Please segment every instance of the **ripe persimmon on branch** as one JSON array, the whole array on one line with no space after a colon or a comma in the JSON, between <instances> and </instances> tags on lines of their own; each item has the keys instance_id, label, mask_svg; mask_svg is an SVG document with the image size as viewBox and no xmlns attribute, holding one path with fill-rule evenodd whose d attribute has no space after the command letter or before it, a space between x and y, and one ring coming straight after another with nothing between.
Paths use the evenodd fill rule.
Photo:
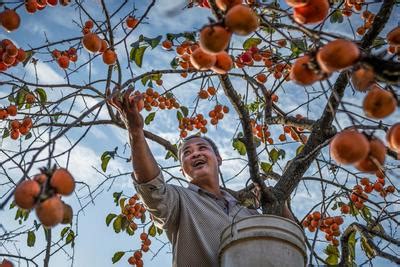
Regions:
<instances>
[{"instance_id":1,"label":"ripe persimmon on branch","mask_svg":"<svg viewBox=\"0 0 400 267\"><path fill-rule=\"evenodd\" d=\"M261 213L281 215L287 202L297 222L304 229L309 253L308 264L359 265L367 262L378 265L400 262L396 250L398 246L399 175L400 135L399 116L400 28L394 18L400 8L395 0L376 1L352 0L283 0L279 1L225 0L189 0L180 7L175 3L117 1L17 0L0 2L0 23L3 29L0 36L0 185L0 211L6 220L0 222L0 241L5 250L0 250L2 265L10 266L24 260L28 264L50 266L51 256L63 251L79 265L81 259L72 253L88 228L80 219L109 189L115 192L107 198L111 205L103 208L101 218L115 233L133 236L136 243L131 247L122 247L102 260L124 265L120 260L136 266L151 265L154 257L164 257L168 243L143 203L130 187L120 185L130 178L131 169L123 164L131 160L127 141L116 131L127 128L118 112L108 104L112 96L133 89L132 97L141 99L139 106L145 125L144 137L151 141L160 167L168 183L185 185L186 181L180 177L177 147L180 140L192 134L209 136L222 146L223 165L220 171L222 185L245 206L259 207ZM28 249L20 247L20 240L27 240Z\"/></svg>"}]
</instances>

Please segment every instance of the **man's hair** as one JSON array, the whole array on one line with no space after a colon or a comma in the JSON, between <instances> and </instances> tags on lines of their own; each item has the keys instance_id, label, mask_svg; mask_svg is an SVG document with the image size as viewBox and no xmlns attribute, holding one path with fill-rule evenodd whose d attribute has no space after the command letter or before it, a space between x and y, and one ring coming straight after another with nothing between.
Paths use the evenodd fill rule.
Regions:
<instances>
[{"instance_id":1,"label":"man's hair","mask_svg":"<svg viewBox=\"0 0 400 267\"><path fill-rule=\"evenodd\" d=\"M195 134L187 137L182 140L178 147L178 157L179 161L181 161L180 158L182 151L182 149L185 143L191 139L196 138L200 138L207 141L211 146L216 156L220 156L220 154L216 145L211 139L205 136L197 135L199 134Z\"/></svg>"}]
</instances>

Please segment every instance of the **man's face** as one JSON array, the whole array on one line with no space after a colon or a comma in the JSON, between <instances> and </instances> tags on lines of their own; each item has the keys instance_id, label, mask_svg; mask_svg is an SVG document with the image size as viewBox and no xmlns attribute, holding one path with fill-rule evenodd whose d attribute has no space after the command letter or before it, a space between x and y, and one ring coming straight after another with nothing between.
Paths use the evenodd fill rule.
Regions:
<instances>
[{"instance_id":1,"label":"man's face","mask_svg":"<svg viewBox=\"0 0 400 267\"><path fill-rule=\"evenodd\" d=\"M204 139L195 137L191 139L186 142L182 148L181 157L181 163L183 174L188 178L190 182L199 186L206 183L211 183L216 180L218 183L218 167L222 162L221 158L216 156L210 143Z\"/></svg>"}]
</instances>

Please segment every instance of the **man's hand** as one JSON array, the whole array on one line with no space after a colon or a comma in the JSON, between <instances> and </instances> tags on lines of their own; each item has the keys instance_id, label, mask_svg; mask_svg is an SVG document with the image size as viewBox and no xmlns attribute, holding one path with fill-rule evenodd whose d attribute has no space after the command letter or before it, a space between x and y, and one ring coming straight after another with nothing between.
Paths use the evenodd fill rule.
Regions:
<instances>
[{"instance_id":1,"label":"man's hand","mask_svg":"<svg viewBox=\"0 0 400 267\"><path fill-rule=\"evenodd\" d=\"M294 217L289 208L288 207L288 203L289 202L285 201L282 213L282 216L291 220L295 221ZM261 204L260 202L261 194L260 190L262 190L257 186L255 186L252 191L255 196L256 208L260 208ZM271 190L274 188L270 186L269 189Z\"/></svg>"},{"instance_id":2,"label":"man's hand","mask_svg":"<svg viewBox=\"0 0 400 267\"><path fill-rule=\"evenodd\" d=\"M130 88L121 94L115 87L111 95L108 89L106 93L107 99L107 103L116 108L120 115L122 120L130 134L134 133L134 132L139 130L143 130L144 125L144 121L142 116L139 112L143 109L144 103L141 95L138 91L134 92L133 88Z\"/></svg>"}]
</instances>

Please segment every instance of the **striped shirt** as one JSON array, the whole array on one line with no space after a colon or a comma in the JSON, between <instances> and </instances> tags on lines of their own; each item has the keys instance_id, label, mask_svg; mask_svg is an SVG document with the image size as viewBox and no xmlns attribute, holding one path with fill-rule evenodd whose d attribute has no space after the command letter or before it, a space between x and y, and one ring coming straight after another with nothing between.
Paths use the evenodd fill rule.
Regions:
<instances>
[{"instance_id":1,"label":"striped shirt","mask_svg":"<svg viewBox=\"0 0 400 267\"><path fill-rule=\"evenodd\" d=\"M187 267L208 266L218 266L218 252L220 241L220 236L224 228L230 225L233 221L245 217L258 214L257 210L252 210L240 205L236 199L227 192L222 190L223 197L219 198L195 185L189 184L189 188L167 184L164 181L161 171L158 176L149 182L138 184L134 179L134 184L137 192L148 210L154 217L155 224L159 227L165 229L167 236L173 247L173 262L172 266Z\"/></svg>"}]
</instances>

